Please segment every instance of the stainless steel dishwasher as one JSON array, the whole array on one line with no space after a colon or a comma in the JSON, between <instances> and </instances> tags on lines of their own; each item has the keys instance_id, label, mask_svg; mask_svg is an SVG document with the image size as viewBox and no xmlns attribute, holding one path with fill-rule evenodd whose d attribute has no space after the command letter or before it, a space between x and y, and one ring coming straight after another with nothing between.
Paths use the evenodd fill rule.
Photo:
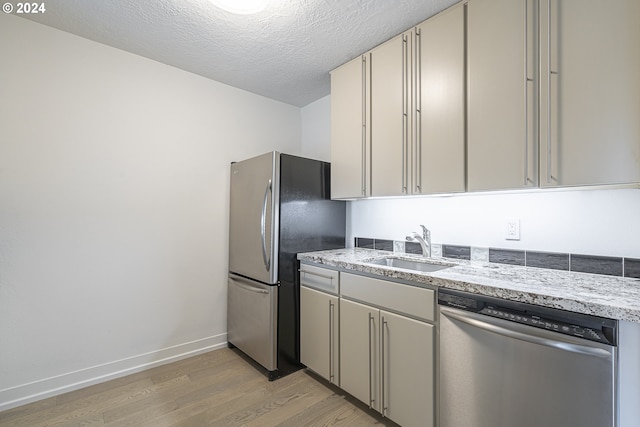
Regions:
<instances>
[{"instance_id":1,"label":"stainless steel dishwasher","mask_svg":"<svg viewBox=\"0 0 640 427\"><path fill-rule=\"evenodd\" d=\"M439 415L441 427L613 427L617 425L616 400L617 378L617 321L603 318L450 290L442 289L438 292L440 315L440 376Z\"/></svg>"}]
</instances>

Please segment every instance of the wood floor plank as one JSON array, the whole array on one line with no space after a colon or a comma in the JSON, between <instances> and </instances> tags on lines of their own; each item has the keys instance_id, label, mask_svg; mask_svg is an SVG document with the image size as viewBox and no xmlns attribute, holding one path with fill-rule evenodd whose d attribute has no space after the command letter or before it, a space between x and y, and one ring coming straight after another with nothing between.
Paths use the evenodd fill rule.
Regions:
<instances>
[{"instance_id":1,"label":"wood floor plank","mask_svg":"<svg viewBox=\"0 0 640 427\"><path fill-rule=\"evenodd\" d=\"M245 408L247 404L247 401L251 402L264 397L265 390L259 384L254 386L254 390L248 390L243 394L232 397L221 403L211 401L207 407L203 406L204 401L196 405L191 405L175 412L180 412L179 416L175 417L175 422L170 426L175 427L192 427L219 426L223 425L220 420ZM146 425L143 427L152 427L152 425Z\"/></svg>"},{"instance_id":2,"label":"wood floor plank","mask_svg":"<svg viewBox=\"0 0 640 427\"><path fill-rule=\"evenodd\" d=\"M105 420L108 424L122 416L126 416L147 405L153 405L161 403L172 402L177 408L182 400L194 399L194 395L201 394L207 396L213 394L213 390L217 388L224 387L228 378L233 376L234 369L227 369L225 370L212 370L209 376L199 378L194 381L191 378L189 372L179 377L165 377L165 382L155 382L153 387L148 389L149 393L141 400L133 399L120 406L111 408L104 412Z\"/></svg>"},{"instance_id":3,"label":"wood floor plank","mask_svg":"<svg viewBox=\"0 0 640 427\"><path fill-rule=\"evenodd\" d=\"M193 386L187 375L183 375L161 383L154 383L154 385L138 391L127 399L119 401L118 403L113 402L106 406L102 412L105 422L108 423L146 409L147 407L160 404L165 404L170 401L173 407L178 407L174 400L174 396L184 392Z\"/></svg>"},{"instance_id":4,"label":"wood floor plank","mask_svg":"<svg viewBox=\"0 0 640 427\"><path fill-rule=\"evenodd\" d=\"M56 405L56 396L48 398L30 404L21 406L4 411L0 412L0 425L3 425L3 423L8 423L19 418L50 408Z\"/></svg>"},{"instance_id":5,"label":"wood floor plank","mask_svg":"<svg viewBox=\"0 0 640 427\"><path fill-rule=\"evenodd\" d=\"M195 402L223 392L228 388L246 381L255 378L255 374L251 372L238 372L230 368L229 370L221 372L209 378L209 381L192 381L194 385L191 390L176 398L176 402L180 407L187 405L191 402Z\"/></svg>"},{"instance_id":6,"label":"wood floor plank","mask_svg":"<svg viewBox=\"0 0 640 427\"><path fill-rule=\"evenodd\" d=\"M241 410L221 420L217 420L216 425L241 425L245 426L260 425L260 426L277 424L277 422L281 421L278 417L286 416L288 418L290 414L289 410L298 410L304 407L304 404L324 398L332 392L326 388L315 382L306 381L301 372L297 372L287 377L283 378L288 384L283 383L284 387L273 390L265 395L260 399L246 406Z\"/></svg>"},{"instance_id":7,"label":"wood floor plank","mask_svg":"<svg viewBox=\"0 0 640 427\"><path fill-rule=\"evenodd\" d=\"M139 427L146 422L153 420L158 420L152 425L156 426L163 425L171 425L169 424L164 424L163 420L168 421L164 418L169 414L175 411L178 407L174 401L162 401L157 403L149 403L145 406L140 406L137 411L130 412L123 416L120 416L108 422L105 414L105 426L112 427Z\"/></svg>"},{"instance_id":8,"label":"wood floor plank","mask_svg":"<svg viewBox=\"0 0 640 427\"><path fill-rule=\"evenodd\" d=\"M160 382L165 381L171 378L183 375L197 375L198 372L213 369L219 369L221 364L225 362L237 360L238 356L231 351L227 351L227 349L221 349L223 350L210 352L175 363L155 368L149 375L154 382Z\"/></svg>"},{"instance_id":9,"label":"wood floor plank","mask_svg":"<svg viewBox=\"0 0 640 427\"><path fill-rule=\"evenodd\" d=\"M253 427L348 426L367 426L372 425L397 426L342 391L311 373L301 370L274 381L268 381L263 369L259 369L236 350L221 349L78 390L0 413L0 427L102 426L111 427L166 427L241 426Z\"/></svg>"},{"instance_id":10,"label":"wood floor plank","mask_svg":"<svg viewBox=\"0 0 640 427\"><path fill-rule=\"evenodd\" d=\"M101 405L109 405L112 401L125 400L131 395L142 388L154 385L148 378L144 378L137 381L117 387L108 389L101 393L92 393L85 397L78 396L75 400L70 401L19 418L13 421L12 427L29 427L46 426L50 424L73 414L77 415L82 412L86 416L96 411L96 406Z\"/></svg>"},{"instance_id":11,"label":"wood floor plank","mask_svg":"<svg viewBox=\"0 0 640 427\"><path fill-rule=\"evenodd\" d=\"M261 401L280 389L285 389L293 385L295 387L299 380L294 374L272 382L267 381L266 377L258 372L249 364L245 364L242 370L249 378L254 378L248 383L241 383L238 388L227 389L220 393L215 400L207 402L208 407L199 412L195 411L193 414L176 425L182 427L202 426L211 425L219 426L222 425L233 425L232 422L225 418L231 417L244 410L249 406Z\"/></svg>"},{"instance_id":12,"label":"wood floor plank","mask_svg":"<svg viewBox=\"0 0 640 427\"><path fill-rule=\"evenodd\" d=\"M295 414L286 420L278 424L277 427L316 426L345 426L384 425L391 426L396 424L378 420L373 416L363 411L343 397L334 393L323 400Z\"/></svg>"},{"instance_id":13,"label":"wood floor plank","mask_svg":"<svg viewBox=\"0 0 640 427\"><path fill-rule=\"evenodd\" d=\"M155 419L141 426L153 427L158 425L185 426L201 426L208 425L208 420L213 419L238 410L247 405L247 403L257 399L267 393L266 386L267 380L245 363L235 371L234 377L235 381L220 386L218 392L208 394L200 393L181 398L180 408L160 419Z\"/></svg>"}]
</instances>

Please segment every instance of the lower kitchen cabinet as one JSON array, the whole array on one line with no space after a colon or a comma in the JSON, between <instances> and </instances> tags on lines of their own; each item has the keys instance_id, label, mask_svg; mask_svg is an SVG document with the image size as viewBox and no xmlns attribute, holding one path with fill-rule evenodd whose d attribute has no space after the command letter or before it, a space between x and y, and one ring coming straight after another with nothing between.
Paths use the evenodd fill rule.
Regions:
<instances>
[{"instance_id":1,"label":"lower kitchen cabinet","mask_svg":"<svg viewBox=\"0 0 640 427\"><path fill-rule=\"evenodd\" d=\"M340 384L341 388L379 412L381 410L380 399L379 375L380 369L380 354L379 350L380 344L380 327L379 310L369 306L342 299L340 307L340 317L342 321L340 329L340 357L342 373Z\"/></svg>"},{"instance_id":2,"label":"lower kitchen cabinet","mask_svg":"<svg viewBox=\"0 0 640 427\"><path fill-rule=\"evenodd\" d=\"M381 380L383 414L392 420L405 427L416 426L434 426L434 326L426 323L381 310L380 315L381 339Z\"/></svg>"},{"instance_id":3,"label":"lower kitchen cabinet","mask_svg":"<svg viewBox=\"0 0 640 427\"><path fill-rule=\"evenodd\" d=\"M339 279L339 275L337 271L306 264L300 264L300 357L303 364L333 384L339 385Z\"/></svg>"},{"instance_id":4,"label":"lower kitchen cabinet","mask_svg":"<svg viewBox=\"0 0 640 427\"><path fill-rule=\"evenodd\" d=\"M340 322L341 388L348 392L395 422L405 427L434 425L434 326L430 324L345 299L340 299Z\"/></svg>"},{"instance_id":5,"label":"lower kitchen cabinet","mask_svg":"<svg viewBox=\"0 0 640 427\"><path fill-rule=\"evenodd\" d=\"M301 362L313 371L403 427L433 427L435 422L435 290L357 274L337 271L309 264L302 263L300 267L300 324Z\"/></svg>"},{"instance_id":6,"label":"lower kitchen cabinet","mask_svg":"<svg viewBox=\"0 0 640 427\"><path fill-rule=\"evenodd\" d=\"M300 290L300 308L301 312L300 325L301 346L300 351L302 363L315 372L332 383L339 384L339 357L338 346L339 326L338 297L302 286Z\"/></svg>"}]
</instances>

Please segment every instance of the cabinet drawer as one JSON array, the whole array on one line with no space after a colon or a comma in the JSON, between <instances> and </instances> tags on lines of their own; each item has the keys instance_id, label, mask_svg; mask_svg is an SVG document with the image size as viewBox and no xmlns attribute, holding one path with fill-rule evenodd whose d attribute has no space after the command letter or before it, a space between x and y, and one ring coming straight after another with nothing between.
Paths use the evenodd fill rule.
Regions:
<instances>
[{"instance_id":1,"label":"cabinet drawer","mask_svg":"<svg viewBox=\"0 0 640 427\"><path fill-rule=\"evenodd\" d=\"M340 279L341 296L348 297L383 308L418 318L430 321L435 321L434 309L435 299L435 291L408 285L347 273L342 273Z\"/></svg>"},{"instance_id":2,"label":"cabinet drawer","mask_svg":"<svg viewBox=\"0 0 640 427\"><path fill-rule=\"evenodd\" d=\"M339 272L306 264L301 264L300 269L300 283L305 286L337 295L339 291Z\"/></svg>"}]
</instances>

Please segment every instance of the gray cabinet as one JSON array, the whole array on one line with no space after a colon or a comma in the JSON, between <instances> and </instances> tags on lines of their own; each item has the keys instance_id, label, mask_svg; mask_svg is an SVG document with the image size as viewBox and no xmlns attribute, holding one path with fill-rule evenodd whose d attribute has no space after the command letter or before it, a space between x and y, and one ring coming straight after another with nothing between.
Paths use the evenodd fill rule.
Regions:
<instances>
[{"instance_id":1,"label":"gray cabinet","mask_svg":"<svg viewBox=\"0 0 640 427\"><path fill-rule=\"evenodd\" d=\"M300 323L301 345L301 362L309 368L330 382L339 385L339 360L338 333L339 329L338 308L338 298L333 296L301 285L300 294L300 302L301 318Z\"/></svg>"},{"instance_id":2,"label":"gray cabinet","mask_svg":"<svg viewBox=\"0 0 640 427\"><path fill-rule=\"evenodd\" d=\"M540 2L541 44L541 106L540 164L541 187L566 186L640 182L640 2L636 0L545 0Z\"/></svg>"},{"instance_id":3,"label":"gray cabinet","mask_svg":"<svg viewBox=\"0 0 640 427\"><path fill-rule=\"evenodd\" d=\"M412 76L411 47L412 31L400 35L377 47L371 51L371 132L372 196L389 196L409 194L409 159L411 139L411 125L410 120Z\"/></svg>"},{"instance_id":4,"label":"gray cabinet","mask_svg":"<svg viewBox=\"0 0 640 427\"><path fill-rule=\"evenodd\" d=\"M375 410L380 412L380 377L379 372L380 366L379 339L380 331L379 310L373 307L347 300L341 298L340 312L341 323L340 328L340 357L342 373L340 387Z\"/></svg>"},{"instance_id":5,"label":"gray cabinet","mask_svg":"<svg viewBox=\"0 0 640 427\"><path fill-rule=\"evenodd\" d=\"M461 3L433 17L413 29L394 38L371 51L371 136L372 158L372 196L390 196L465 191L465 145L464 18L465 8Z\"/></svg>"},{"instance_id":6,"label":"gray cabinet","mask_svg":"<svg viewBox=\"0 0 640 427\"><path fill-rule=\"evenodd\" d=\"M640 182L640 81L640 29L637 23L640 19L640 2L633 0L615 0L607 2L596 0L469 0L468 8L468 189L472 191L519 188L621 184Z\"/></svg>"},{"instance_id":7,"label":"gray cabinet","mask_svg":"<svg viewBox=\"0 0 640 427\"><path fill-rule=\"evenodd\" d=\"M332 169L332 198L376 197L465 191L464 90L464 8L461 4L431 18L419 26L396 37L373 49L359 60L354 60L332 71Z\"/></svg>"},{"instance_id":8,"label":"gray cabinet","mask_svg":"<svg viewBox=\"0 0 640 427\"><path fill-rule=\"evenodd\" d=\"M332 71L331 76L331 128L332 198L358 198L372 196L386 196L407 194L409 183L408 156L411 138L408 119L410 106L408 92L411 76L408 56L410 52L408 45L410 35L401 35Z\"/></svg>"},{"instance_id":9,"label":"gray cabinet","mask_svg":"<svg viewBox=\"0 0 640 427\"><path fill-rule=\"evenodd\" d=\"M429 19L415 28L415 66L416 74L415 85L415 129L412 154L412 184L411 193L416 194L426 194L465 191L465 67L465 19L466 7L460 3Z\"/></svg>"},{"instance_id":10,"label":"gray cabinet","mask_svg":"<svg viewBox=\"0 0 640 427\"><path fill-rule=\"evenodd\" d=\"M380 329L381 333L380 344L381 396L382 414L404 427L416 426L427 427L434 424L434 351L435 329L433 325L415 320L404 316L381 310L380 315Z\"/></svg>"},{"instance_id":11,"label":"gray cabinet","mask_svg":"<svg viewBox=\"0 0 640 427\"><path fill-rule=\"evenodd\" d=\"M392 420L405 427L418 426L424 427L433 426L435 421L434 368L435 326L426 320L434 321L434 291L363 276L341 273L340 330L341 388Z\"/></svg>"},{"instance_id":12,"label":"gray cabinet","mask_svg":"<svg viewBox=\"0 0 640 427\"><path fill-rule=\"evenodd\" d=\"M337 294L339 287L339 272L303 264L300 269L300 352L301 362L309 368L333 384L339 385L340 372L339 353L339 300Z\"/></svg>"},{"instance_id":13,"label":"gray cabinet","mask_svg":"<svg viewBox=\"0 0 640 427\"><path fill-rule=\"evenodd\" d=\"M371 176L370 161L371 157L369 120L370 110L368 85L370 84L370 54L365 54L345 64L331 72L331 148L332 180L331 194L334 199L356 198L365 197L371 195Z\"/></svg>"},{"instance_id":14,"label":"gray cabinet","mask_svg":"<svg viewBox=\"0 0 640 427\"><path fill-rule=\"evenodd\" d=\"M537 132L537 64L535 28L537 18L533 0L470 0L468 4L467 38L468 82L467 94L468 110L467 124L468 128L468 187L469 191L527 188L538 185Z\"/></svg>"},{"instance_id":15,"label":"gray cabinet","mask_svg":"<svg viewBox=\"0 0 640 427\"><path fill-rule=\"evenodd\" d=\"M640 2L634 0L470 0L461 2L332 72L332 131L333 197L345 198L571 186L640 183L640 63Z\"/></svg>"}]
</instances>

